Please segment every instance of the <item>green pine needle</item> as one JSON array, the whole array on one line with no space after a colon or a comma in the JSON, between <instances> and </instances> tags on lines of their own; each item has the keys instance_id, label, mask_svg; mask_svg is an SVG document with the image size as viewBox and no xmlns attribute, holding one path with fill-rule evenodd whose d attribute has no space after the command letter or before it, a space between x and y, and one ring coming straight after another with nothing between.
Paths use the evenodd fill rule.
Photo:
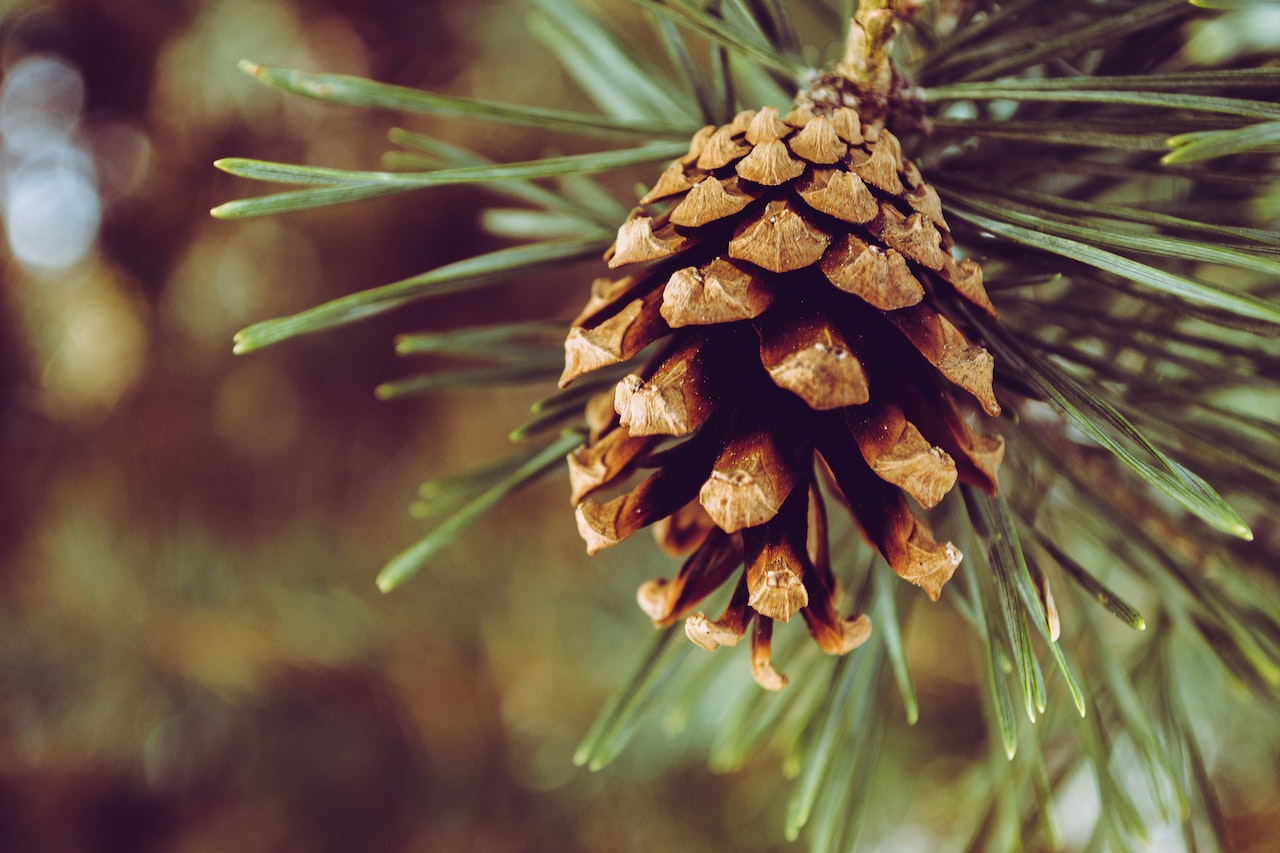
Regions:
<instances>
[{"instance_id":1,"label":"green pine needle","mask_svg":"<svg viewBox=\"0 0 1280 853\"><path fill-rule=\"evenodd\" d=\"M1060 225L1042 217L1033 217L970 197L948 194L957 204L953 211L957 217L987 231L1021 244L1046 251L1118 276L1151 289L1212 310L1225 312L1241 318L1280 326L1280 304L1272 304L1250 295L1171 273L1100 248L1085 241L1114 244L1122 241L1111 233L1109 237L1100 231ZM1145 252L1158 253L1156 246L1169 244L1167 240L1156 238L1137 238L1122 242L1145 246ZM1206 253L1217 257L1237 255L1229 251L1203 245ZM1259 263L1272 264L1267 259L1259 259ZM1062 234L1072 234L1080 239L1072 239Z\"/></svg>"},{"instance_id":2,"label":"green pine needle","mask_svg":"<svg viewBox=\"0 0 1280 853\"><path fill-rule=\"evenodd\" d=\"M1200 477L1166 456L1111 405L1050 362L1037 357L1001 326L975 318L996 354L1019 369L1020 375L1073 425L1111 452L1141 477L1216 529L1246 540L1253 539L1252 531L1236 511Z\"/></svg>"},{"instance_id":3,"label":"green pine needle","mask_svg":"<svg viewBox=\"0 0 1280 853\"><path fill-rule=\"evenodd\" d=\"M687 151L687 144L656 143L630 149L548 158L522 163L478 166L423 172L370 172L343 170L234 158L219 159L214 166L231 174L256 180L322 186L326 189L293 192L229 202L214 208L214 217L228 219L279 214L429 187L554 177L572 173L598 172L667 160Z\"/></svg>"},{"instance_id":4,"label":"green pine needle","mask_svg":"<svg viewBox=\"0 0 1280 853\"><path fill-rule=\"evenodd\" d=\"M383 313L418 300L471 289L504 280L516 272L527 273L542 268L599 255L609 244L609 234L571 240L546 242L500 250L443 266L432 271L380 287L352 294L290 316L261 322L247 328L236 335L234 353L242 354L303 335L330 329Z\"/></svg>"},{"instance_id":5,"label":"green pine needle","mask_svg":"<svg viewBox=\"0 0 1280 853\"><path fill-rule=\"evenodd\" d=\"M1276 146L1280 146L1280 121L1270 121L1230 130L1192 132L1170 137L1166 142L1172 150L1160 160L1164 165L1177 165L1201 162L1211 159L1267 148L1273 154Z\"/></svg>"},{"instance_id":6,"label":"green pine needle","mask_svg":"<svg viewBox=\"0 0 1280 853\"><path fill-rule=\"evenodd\" d=\"M576 766L584 766L593 771L601 770L615 759L632 737L642 721L644 712L650 708L674 674L690 648L689 644L673 642L683 631L678 623L657 633L647 653L642 657L636 670L627 678L601 711L574 753L573 761Z\"/></svg>"},{"instance_id":7,"label":"green pine needle","mask_svg":"<svg viewBox=\"0 0 1280 853\"><path fill-rule=\"evenodd\" d=\"M527 127L550 131L564 131L595 136L623 135L686 140L697 126L676 126L653 121L627 121L589 114L529 107L441 95L401 86L379 83L362 78L337 74L319 74L261 65L243 59L241 69L263 82L289 92L324 101L351 106L376 108L441 115Z\"/></svg>"},{"instance_id":8,"label":"green pine needle","mask_svg":"<svg viewBox=\"0 0 1280 853\"><path fill-rule=\"evenodd\" d=\"M390 560L376 578L376 585L381 592L390 592L419 571L438 553L454 541L462 531L519 488L539 478L550 469L560 465L566 453L582 443L582 436L576 432L567 432L556 441L537 452L526 455L525 460L512 474L486 489L447 518L436 530Z\"/></svg>"}]
</instances>

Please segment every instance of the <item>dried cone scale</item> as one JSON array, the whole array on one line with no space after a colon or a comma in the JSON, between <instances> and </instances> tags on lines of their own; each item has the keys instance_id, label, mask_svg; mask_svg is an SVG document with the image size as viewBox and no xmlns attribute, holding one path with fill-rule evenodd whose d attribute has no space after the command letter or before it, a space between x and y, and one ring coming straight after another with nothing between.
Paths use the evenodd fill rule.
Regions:
<instances>
[{"instance_id":1,"label":"dried cone scale","mask_svg":"<svg viewBox=\"0 0 1280 853\"><path fill-rule=\"evenodd\" d=\"M992 417L1001 412L992 388L993 358L949 319L947 306L961 300L995 316L976 263L957 259L937 194L903 156L898 139L878 121L864 125L855 109L810 102L784 116L771 108L741 113L728 125L699 131L686 156L672 163L621 228L605 260L625 277L600 281L568 336L562 386L600 367L624 362L652 348L652 357L612 391L613 417L594 417L592 439L569 456L579 528L592 553L652 524L665 547L688 558L674 578L645 583L638 603L659 627L684 619L689 639L708 649L735 644L751 630L751 670L762 687L778 690L787 682L769 660L773 622L800 615L823 651L845 655L870 636L869 619L837 613L838 588L828 557L822 485L842 500L867 539L898 574L936 600L962 558L955 546L937 541L911 506L934 507L960 480L994 493L1003 442L971 431L963 412L970 400ZM735 590L725 611L715 619L695 610L704 597L728 582Z\"/></svg>"}]
</instances>

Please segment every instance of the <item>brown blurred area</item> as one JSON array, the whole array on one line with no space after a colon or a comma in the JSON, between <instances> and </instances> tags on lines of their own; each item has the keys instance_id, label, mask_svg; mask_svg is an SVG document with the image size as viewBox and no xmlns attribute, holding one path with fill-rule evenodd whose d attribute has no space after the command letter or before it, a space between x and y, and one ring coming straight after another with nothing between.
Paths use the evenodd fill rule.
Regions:
<instances>
[{"instance_id":1,"label":"brown blurred area","mask_svg":"<svg viewBox=\"0 0 1280 853\"><path fill-rule=\"evenodd\" d=\"M214 222L211 205L268 190L214 171L216 157L243 156L351 168L378 168L387 129L399 123L511 160L546 153L531 136L462 123L414 120L316 104L265 89L237 69L237 60L357 74L430 89L532 104L564 99L565 82L547 54L524 34L524 10L496 1L457 3L413 0L36 0L0 3L0 147L5 235L0 258L0 843L2 851L421 851L763 849L781 839L772 785L726 787L674 748L632 752L605 775L572 767L574 744L650 635L630 590L656 571L643 547L585 564L559 481L536 486L443 556L427 575L384 597L372 585L380 564L427 529L405 512L419 483L507 453L506 432L524 418L537 390L375 403L373 386L408 371L391 353L394 332L517 317L580 294L580 282L515 283L478 302L451 299L247 356L232 356L231 337L241 327L487 249L475 222L484 195L458 189L273 220ZM742 836L721 834L732 812Z\"/></svg>"}]
</instances>

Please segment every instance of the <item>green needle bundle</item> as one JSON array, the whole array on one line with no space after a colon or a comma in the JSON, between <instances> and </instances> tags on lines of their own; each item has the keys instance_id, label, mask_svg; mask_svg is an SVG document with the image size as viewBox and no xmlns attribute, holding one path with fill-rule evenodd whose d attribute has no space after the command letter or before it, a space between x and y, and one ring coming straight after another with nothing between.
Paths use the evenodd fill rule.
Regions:
<instances>
[{"instance_id":1,"label":"green needle bundle","mask_svg":"<svg viewBox=\"0 0 1280 853\"><path fill-rule=\"evenodd\" d=\"M654 706L703 707L716 721L712 765L731 769L768 741L780 747L791 772L785 830L820 850L851 849L879 799L917 795L879 790L877 778L920 785L891 723L921 713L904 639L907 617L926 633L938 607L954 611L971 636L941 642L953 654L972 652L991 748L952 784L964 812L942 823L939 844L969 849L1062 848L1055 804L1083 773L1099 795L1079 849L1128 850L1173 825L1191 850L1225 846L1230 836L1211 770L1213 695L1195 684L1231 686L1273 726L1262 733L1274 752L1280 713L1280 539L1270 518L1280 502L1280 233L1266 215L1280 192L1280 66L1239 53L1219 67L1198 66L1185 51L1189 32L1222 9L1252 4L1176 0L832 2L634 0L670 61L658 62L589 2L534 0L536 30L599 103L600 112L552 110L451 97L349 77L244 65L265 84L335 104L439 115L602 140L602 151L502 165L410 130L391 133L413 170L357 172L238 159L218 161L228 173L300 188L223 204L213 214L230 219L303 210L450 184L475 184L526 205L486 219L526 241L243 330L237 353L336 327L418 301L598 258L577 318L489 325L401 337L400 353L444 352L481 359L484 366L432 373L380 387L384 398L448 388L547 383L510 459L425 490L445 520L384 567L377 584L394 589L509 493L567 466L578 530L593 553L649 526L673 560L670 576L643 583L637 596L658 637L583 740L577 761L599 769L619 753ZM749 636L749 678L713 691L688 661ZM652 170L637 195L612 205L588 175L640 166ZM775 624L799 616L815 643L773 648ZM1115 589L1143 589L1142 614ZM716 664L737 668L735 652L717 651ZM1116 643L1114 625L1145 632Z\"/></svg>"}]
</instances>

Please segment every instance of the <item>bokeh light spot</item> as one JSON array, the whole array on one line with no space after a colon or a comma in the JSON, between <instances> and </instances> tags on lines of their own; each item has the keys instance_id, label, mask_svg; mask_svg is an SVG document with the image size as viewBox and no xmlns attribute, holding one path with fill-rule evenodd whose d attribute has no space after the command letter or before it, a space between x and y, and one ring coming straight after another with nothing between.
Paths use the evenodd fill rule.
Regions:
<instances>
[{"instance_id":1,"label":"bokeh light spot","mask_svg":"<svg viewBox=\"0 0 1280 853\"><path fill-rule=\"evenodd\" d=\"M22 59L6 73L0 96L0 131L10 152L24 156L39 155L49 135L69 136L78 125L85 98L84 83L78 69L56 56L36 55Z\"/></svg>"},{"instance_id":2,"label":"bokeh light spot","mask_svg":"<svg viewBox=\"0 0 1280 853\"><path fill-rule=\"evenodd\" d=\"M62 165L37 162L20 169L10 179L4 202L6 235L15 257L26 266L47 271L66 269L79 261L94 246L101 217L101 205L96 189L87 177L79 171Z\"/></svg>"},{"instance_id":3,"label":"bokeh light spot","mask_svg":"<svg viewBox=\"0 0 1280 853\"><path fill-rule=\"evenodd\" d=\"M4 141L0 163L7 178L3 199L6 238L17 261L37 272L55 273L77 264L95 245L102 212L93 161L77 137L85 96L84 82L77 68L56 57L37 55L20 60L6 76L0 92L0 136Z\"/></svg>"}]
</instances>

